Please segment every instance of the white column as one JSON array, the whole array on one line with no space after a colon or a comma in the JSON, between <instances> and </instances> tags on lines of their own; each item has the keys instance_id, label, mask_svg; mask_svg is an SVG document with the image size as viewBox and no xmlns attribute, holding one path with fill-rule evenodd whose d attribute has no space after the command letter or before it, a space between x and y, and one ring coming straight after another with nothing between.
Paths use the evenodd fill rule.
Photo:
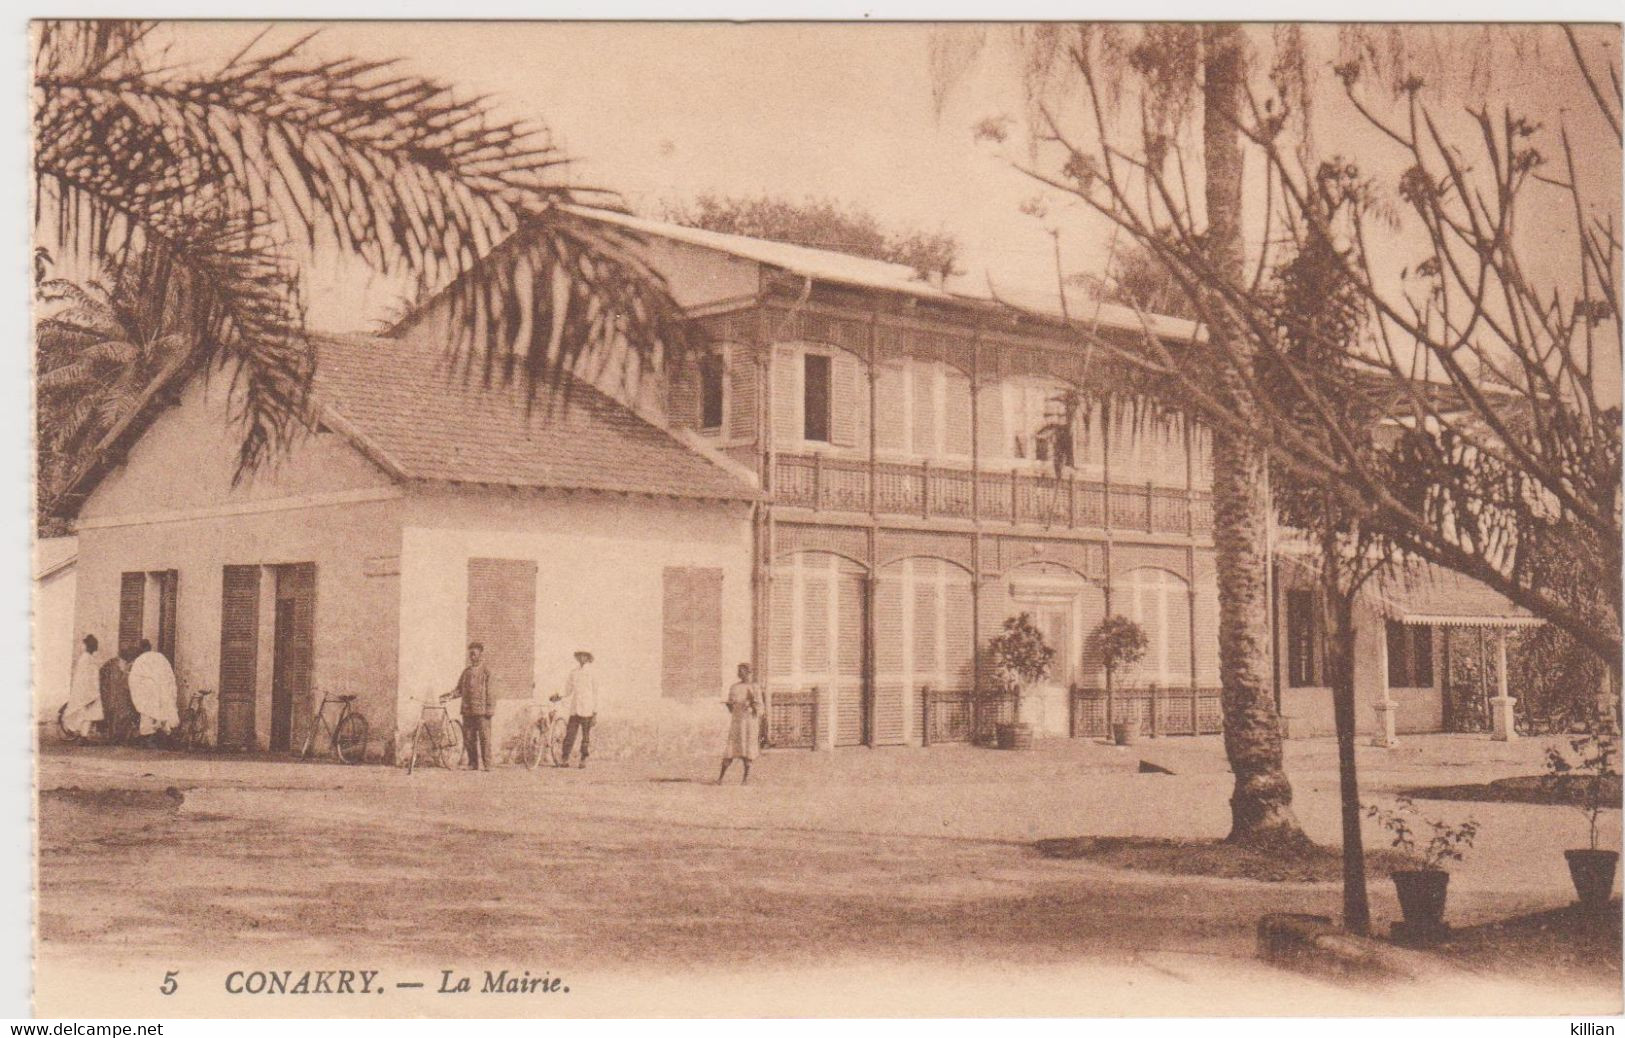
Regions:
<instances>
[{"instance_id":1,"label":"white column","mask_svg":"<svg viewBox=\"0 0 1625 1038\"><path fill-rule=\"evenodd\" d=\"M1395 720L1395 704L1390 695L1386 620L1378 616L1378 652L1376 656L1379 680L1380 695L1374 705L1377 715L1377 732L1372 741L1373 747L1392 748L1398 745Z\"/></svg>"},{"instance_id":2,"label":"white column","mask_svg":"<svg viewBox=\"0 0 1625 1038\"><path fill-rule=\"evenodd\" d=\"M1514 716L1515 699L1509 695L1507 661L1507 631L1504 627L1497 630L1497 695L1491 700L1492 738L1497 741L1509 742L1516 739Z\"/></svg>"}]
</instances>

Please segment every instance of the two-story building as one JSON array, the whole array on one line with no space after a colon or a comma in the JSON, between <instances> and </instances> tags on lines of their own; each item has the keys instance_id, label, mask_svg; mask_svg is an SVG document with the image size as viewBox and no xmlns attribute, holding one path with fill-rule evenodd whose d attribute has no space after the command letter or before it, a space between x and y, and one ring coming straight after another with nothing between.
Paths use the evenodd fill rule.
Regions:
<instances>
[{"instance_id":1,"label":"two-story building","mask_svg":"<svg viewBox=\"0 0 1625 1038\"><path fill-rule=\"evenodd\" d=\"M498 684L500 744L561 685L575 649L594 651L604 692L602 739L720 730L716 705L738 661L752 660L771 688L773 739L782 746L903 745L969 739L1008 714L979 651L1011 615L1030 612L1058 652L1054 675L1029 699L1027 718L1045 735L1105 735L1108 706L1091 632L1111 612L1137 619L1150 637L1145 660L1118 678L1112 716L1167 735L1220 729L1209 438L1200 425L1148 403L1156 390L1127 380L1055 315L941 287L896 264L581 209L577 212L630 229L696 323L704 349L633 387L577 385L566 406L533 406L451 363L432 305L393 337L315 337L314 429L278 464L236 483L229 380L200 374L159 385L62 503L78 526L78 598L72 640L89 631L111 646L153 637L189 686L219 690L218 742L276 750L299 746L319 689L354 693L373 728L373 755L391 754L431 700L455 681L467 641L482 640ZM1074 317L1102 337L1191 339L1190 324L1093 304Z\"/></svg>"}]
</instances>

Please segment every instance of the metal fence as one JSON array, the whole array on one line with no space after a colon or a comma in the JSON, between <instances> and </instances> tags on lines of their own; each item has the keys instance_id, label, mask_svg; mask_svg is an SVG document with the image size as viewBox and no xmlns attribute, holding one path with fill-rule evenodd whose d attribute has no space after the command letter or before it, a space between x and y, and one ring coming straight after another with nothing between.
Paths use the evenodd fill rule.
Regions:
<instances>
[{"instance_id":1,"label":"metal fence","mask_svg":"<svg viewBox=\"0 0 1625 1038\"><path fill-rule=\"evenodd\" d=\"M819 696L817 691L781 691L772 694L769 701L768 722L768 738L770 748L816 749L819 726Z\"/></svg>"},{"instance_id":2,"label":"metal fence","mask_svg":"<svg viewBox=\"0 0 1625 1038\"><path fill-rule=\"evenodd\" d=\"M1071 734L1075 737L1109 738L1113 723L1126 723L1134 731L1143 736L1217 734L1224 730L1219 688L1215 687L1150 686L1115 689L1109 694L1102 688L1074 687L1072 691Z\"/></svg>"}]
</instances>

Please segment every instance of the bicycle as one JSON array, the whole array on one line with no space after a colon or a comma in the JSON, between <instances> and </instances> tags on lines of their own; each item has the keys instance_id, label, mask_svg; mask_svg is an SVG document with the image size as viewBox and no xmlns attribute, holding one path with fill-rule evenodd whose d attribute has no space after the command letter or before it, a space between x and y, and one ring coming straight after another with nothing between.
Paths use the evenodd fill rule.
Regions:
<instances>
[{"instance_id":1,"label":"bicycle","mask_svg":"<svg viewBox=\"0 0 1625 1038\"><path fill-rule=\"evenodd\" d=\"M360 764L363 759L368 736L368 725L366 720L353 706L357 696L353 694L336 695L324 692L314 715L310 730L299 754L302 759L309 759L314 750L319 730L327 728L330 748L336 759L345 764ZM331 702L339 705L338 720L332 724L327 721L327 708Z\"/></svg>"},{"instance_id":2,"label":"bicycle","mask_svg":"<svg viewBox=\"0 0 1625 1038\"><path fill-rule=\"evenodd\" d=\"M212 690L200 689L193 692L172 737L176 747L184 751L192 751L207 745L207 716L204 707L204 699L213 694Z\"/></svg>"},{"instance_id":3,"label":"bicycle","mask_svg":"<svg viewBox=\"0 0 1625 1038\"><path fill-rule=\"evenodd\" d=\"M421 708L420 721L414 730L407 762L407 774L411 775L418 761L432 762L450 770L462 763L465 748L462 725L452 717L448 708L440 704L426 703ZM443 696L440 700L442 704L452 697Z\"/></svg>"},{"instance_id":4,"label":"bicycle","mask_svg":"<svg viewBox=\"0 0 1625 1038\"><path fill-rule=\"evenodd\" d=\"M88 734L83 734L67 726L65 716L69 704L65 703L60 706L56 716L57 731L63 740L71 744L97 745L105 741L106 726L104 721L90 721Z\"/></svg>"},{"instance_id":5,"label":"bicycle","mask_svg":"<svg viewBox=\"0 0 1625 1038\"><path fill-rule=\"evenodd\" d=\"M521 748L522 759L527 769L533 769L542 764L556 765L563 760L562 749L567 727L565 719L554 706L550 706L531 726Z\"/></svg>"}]
</instances>

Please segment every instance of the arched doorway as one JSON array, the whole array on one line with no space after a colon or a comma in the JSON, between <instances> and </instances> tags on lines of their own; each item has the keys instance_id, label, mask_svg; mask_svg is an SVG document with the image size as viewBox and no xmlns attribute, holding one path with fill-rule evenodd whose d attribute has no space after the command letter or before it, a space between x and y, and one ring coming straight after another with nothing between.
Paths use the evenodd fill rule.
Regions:
<instances>
[{"instance_id":1,"label":"arched doorway","mask_svg":"<svg viewBox=\"0 0 1625 1038\"><path fill-rule=\"evenodd\" d=\"M772 569L769 686L771 695L805 697L817 701L817 731L807 735L825 746L860 745L866 738L865 694L867 609L866 568L853 560L830 552L804 551L781 556Z\"/></svg>"},{"instance_id":2,"label":"arched doorway","mask_svg":"<svg viewBox=\"0 0 1625 1038\"><path fill-rule=\"evenodd\" d=\"M1062 736L1071 735L1070 691L1073 686L1098 681L1098 662L1088 650L1090 634L1105 616L1105 597L1102 587L1065 566L1048 562L1033 562L1013 568L998 583L993 600L984 602L984 608L994 608L1002 626L1003 619L1028 612L1056 655L1049 678L1027 692L1023 715L1039 734Z\"/></svg>"}]
</instances>

